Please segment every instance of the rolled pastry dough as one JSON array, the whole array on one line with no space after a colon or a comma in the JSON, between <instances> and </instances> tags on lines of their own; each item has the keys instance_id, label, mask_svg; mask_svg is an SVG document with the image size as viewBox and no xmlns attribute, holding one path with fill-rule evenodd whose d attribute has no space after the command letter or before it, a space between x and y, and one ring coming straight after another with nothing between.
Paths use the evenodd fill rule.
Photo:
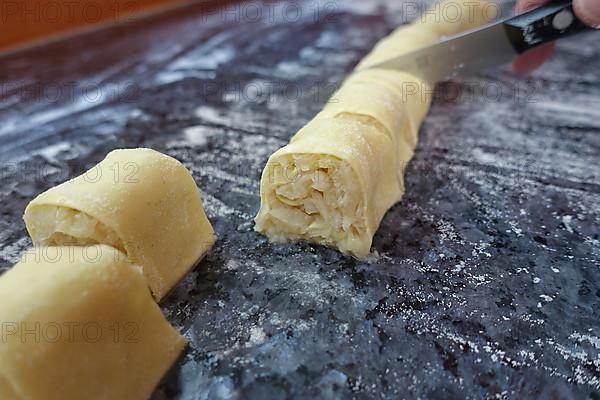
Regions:
<instances>
[{"instance_id":1,"label":"rolled pastry dough","mask_svg":"<svg viewBox=\"0 0 600 400\"><path fill-rule=\"evenodd\" d=\"M125 254L104 244L85 247L37 247L26 252L19 263L0 277L0 320L2 324L2 341L0 345L0 398L7 400L112 400L117 399L140 400L149 398L154 388L185 346L186 341L165 319L151 295L141 270L127 261Z\"/></svg>"},{"instance_id":2,"label":"rolled pastry dough","mask_svg":"<svg viewBox=\"0 0 600 400\"><path fill-rule=\"evenodd\" d=\"M214 232L204 212L199 191L189 171L177 160L153 150L140 148L112 151L97 165L82 175L40 194L26 208L24 218L29 233L34 243L53 245L82 245L100 243L107 244L127 253L131 261L141 265L154 295L159 301L205 253L215 242Z\"/></svg>"},{"instance_id":3,"label":"rolled pastry dough","mask_svg":"<svg viewBox=\"0 0 600 400\"><path fill-rule=\"evenodd\" d=\"M306 240L337 248L344 253L362 258L368 255L374 234L385 212L401 198L404 192L403 169L412 156L417 142L418 130L431 102L432 83L401 72L365 68L396 55L436 42L444 35L455 34L474 27L488 20L487 0L450 0L429 11L420 19L407 26L401 27L379 42L370 54L364 58L320 113L294 136L288 144L271 155L261 177L261 207L255 219L255 230L265 234L273 241ZM459 19L445 20L447 6L451 4L463 11Z\"/></svg>"}]
</instances>

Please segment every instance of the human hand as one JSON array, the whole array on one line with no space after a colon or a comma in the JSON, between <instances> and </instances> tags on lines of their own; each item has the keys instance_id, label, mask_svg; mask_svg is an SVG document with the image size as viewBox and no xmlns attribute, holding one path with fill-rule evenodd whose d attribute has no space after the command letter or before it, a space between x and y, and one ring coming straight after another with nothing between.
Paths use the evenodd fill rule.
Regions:
<instances>
[{"instance_id":1,"label":"human hand","mask_svg":"<svg viewBox=\"0 0 600 400\"><path fill-rule=\"evenodd\" d=\"M513 71L519 74L526 74L537 68L550 58L554 52L554 43L548 43L530 50L514 59L512 65ZM576 15L580 19L585 23L593 27L600 27L600 0L573 0L573 8ZM515 14L519 14L543 4L547 3L551 0L518 0L515 10Z\"/></svg>"}]
</instances>

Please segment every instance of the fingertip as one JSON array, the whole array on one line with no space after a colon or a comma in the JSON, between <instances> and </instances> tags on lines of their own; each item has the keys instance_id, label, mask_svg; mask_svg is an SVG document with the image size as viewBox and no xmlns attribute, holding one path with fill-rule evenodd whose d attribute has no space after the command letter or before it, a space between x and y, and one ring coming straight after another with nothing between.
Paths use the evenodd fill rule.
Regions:
<instances>
[{"instance_id":1,"label":"fingertip","mask_svg":"<svg viewBox=\"0 0 600 400\"><path fill-rule=\"evenodd\" d=\"M588 25L595 28L600 28L600 1L596 0L573 0L573 7L574 11L578 18Z\"/></svg>"}]
</instances>

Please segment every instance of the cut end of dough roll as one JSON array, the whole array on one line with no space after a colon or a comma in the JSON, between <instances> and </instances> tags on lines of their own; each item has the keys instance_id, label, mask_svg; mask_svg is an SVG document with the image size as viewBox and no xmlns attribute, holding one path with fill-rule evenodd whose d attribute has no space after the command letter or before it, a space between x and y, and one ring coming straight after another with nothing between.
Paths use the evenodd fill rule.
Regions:
<instances>
[{"instance_id":1,"label":"cut end of dough roll","mask_svg":"<svg viewBox=\"0 0 600 400\"><path fill-rule=\"evenodd\" d=\"M111 247L103 245L88 246L39 246L27 251L13 268L0 277L0 319L3 323L3 342L0 348L0 397L9 400L120 399L143 400L148 398L162 377L177 358L187 342L165 319L150 293L140 268L127 262L126 255Z\"/></svg>"},{"instance_id":2,"label":"cut end of dough roll","mask_svg":"<svg viewBox=\"0 0 600 400\"><path fill-rule=\"evenodd\" d=\"M403 190L402 176L394 169L387 171L386 164L398 165L397 154L392 145L393 141L384 130L350 114L343 113L333 118L319 115L298 133L290 143L271 156L261 178L261 208L255 220L255 229L275 241L306 240L336 248L345 253L361 258L366 257L369 253L373 234L387 208L401 197Z\"/></svg>"},{"instance_id":3,"label":"cut end of dough roll","mask_svg":"<svg viewBox=\"0 0 600 400\"><path fill-rule=\"evenodd\" d=\"M24 218L29 233L34 243L45 245L77 245L106 244L125 252L131 260L141 265L154 295L159 301L211 247L215 240L214 231L204 212L199 191L189 171L178 160L150 149L114 150L100 163L82 175L40 194L26 208Z\"/></svg>"},{"instance_id":4,"label":"cut end of dough roll","mask_svg":"<svg viewBox=\"0 0 600 400\"><path fill-rule=\"evenodd\" d=\"M291 240L307 240L331 247L335 247L344 253L362 256L368 253L370 246L368 228L365 213L365 199L354 172L348 163L334 156L311 154L300 154L276 155L271 158L262 178L265 196L261 209L255 220L255 229L277 242L285 242Z\"/></svg>"},{"instance_id":5,"label":"cut end of dough roll","mask_svg":"<svg viewBox=\"0 0 600 400\"><path fill-rule=\"evenodd\" d=\"M28 229L35 243L39 245L48 245L52 246L63 245L83 246L97 244L106 244L126 253L126 246L115 231L90 215L72 208L55 205L38 205L27 208L25 214Z\"/></svg>"}]
</instances>

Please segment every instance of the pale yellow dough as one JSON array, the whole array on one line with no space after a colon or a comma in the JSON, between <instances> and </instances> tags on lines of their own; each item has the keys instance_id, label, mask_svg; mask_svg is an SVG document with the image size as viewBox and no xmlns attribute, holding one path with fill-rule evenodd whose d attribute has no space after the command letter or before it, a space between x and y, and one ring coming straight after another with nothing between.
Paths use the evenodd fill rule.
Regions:
<instances>
[{"instance_id":1,"label":"pale yellow dough","mask_svg":"<svg viewBox=\"0 0 600 400\"><path fill-rule=\"evenodd\" d=\"M84 245L100 243L112 246L126 253L131 261L141 265L150 287L156 299L160 300L207 251L215 241L214 231L204 212L199 191L189 171L177 160L153 150L140 148L113 151L101 162L83 175L50 189L36 197L26 208L24 218L29 233L35 244L64 245Z\"/></svg>"},{"instance_id":2,"label":"pale yellow dough","mask_svg":"<svg viewBox=\"0 0 600 400\"><path fill-rule=\"evenodd\" d=\"M402 198L404 191L403 172L415 149L419 127L429 108L433 84L402 72L366 68L397 55L434 43L444 36L458 33L482 24L492 17L486 0L448 0L407 26L402 26L380 41L360 63L319 114L295 135L287 145L277 151L269 158L261 179L261 207L255 219L255 229L275 241L306 240L337 248L344 253L363 258L369 254L373 236L385 212ZM458 13L448 14L452 7L459 9Z\"/></svg>"},{"instance_id":3,"label":"pale yellow dough","mask_svg":"<svg viewBox=\"0 0 600 400\"><path fill-rule=\"evenodd\" d=\"M2 342L0 346L0 398L4 400L143 400L149 398L154 388L185 346L186 341L165 319L152 297L140 268L128 262L126 255L104 244L85 247L36 247L25 253L19 263L0 277L0 320L2 324Z\"/></svg>"}]
</instances>

